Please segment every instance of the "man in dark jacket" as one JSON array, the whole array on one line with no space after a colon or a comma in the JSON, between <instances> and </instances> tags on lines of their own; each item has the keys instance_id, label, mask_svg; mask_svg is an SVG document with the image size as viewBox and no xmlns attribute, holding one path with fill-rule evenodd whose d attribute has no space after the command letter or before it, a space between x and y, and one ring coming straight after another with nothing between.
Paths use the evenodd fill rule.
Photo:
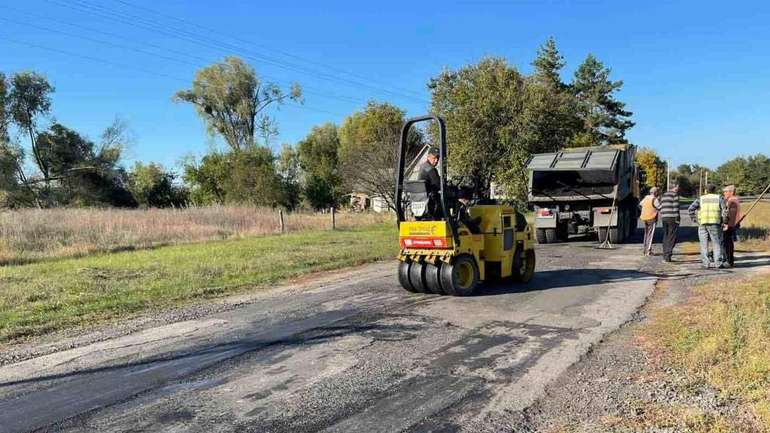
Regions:
<instances>
[{"instance_id":1,"label":"man in dark jacket","mask_svg":"<svg viewBox=\"0 0 770 433\"><path fill-rule=\"evenodd\" d=\"M677 231L680 224L680 209L679 186L676 184L671 184L669 190L660 197L660 205L659 214L663 227L663 257L664 261L671 262L673 253L677 240Z\"/></svg>"},{"instance_id":2,"label":"man in dark jacket","mask_svg":"<svg viewBox=\"0 0 770 433\"><path fill-rule=\"evenodd\" d=\"M430 148L428 152L426 160L420 167L417 180L424 180L428 182L428 186L429 192L436 192L440 190L440 177L436 167L439 161L439 149L435 148Z\"/></svg>"},{"instance_id":3,"label":"man in dark jacket","mask_svg":"<svg viewBox=\"0 0 770 433\"><path fill-rule=\"evenodd\" d=\"M727 219L723 227L723 261L726 266L734 267L735 263L735 247L734 243L736 239L739 226L738 222L741 218L740 209L740 201L736 194L736 187L733 185L728 185L723 190L723 195L727 209Z\"/></svg>"}]
</instances>

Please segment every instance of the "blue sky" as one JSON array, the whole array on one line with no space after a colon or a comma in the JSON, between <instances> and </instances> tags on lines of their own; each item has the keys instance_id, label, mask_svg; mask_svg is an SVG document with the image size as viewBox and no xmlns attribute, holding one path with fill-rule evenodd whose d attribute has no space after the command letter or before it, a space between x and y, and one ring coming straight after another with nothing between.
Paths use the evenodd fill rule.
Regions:
<instances>
[{"instance_id":1,"label":"blue sky","mask_svg":"<svg viewBox=\"0 0 770 433\"><path fill-rule=\"evenodd\" d=\"M674 164L693 162L714 166L734 156L770 151L770 2L673 2L537 1L349 2L126 0L4 0L0 2L0 71L36 70L46 75L56 88L53 109L55 119L94 138L118 115L129 123L136 140L128 159L159 161L173 168L183 155L204 153L211 143L191 106L171 102L173 92L188 87L196 69L230 54L243 56L263 77L281 83L298 82L306 88L304 107L285 106L275 113L281 129L273 147L300 140L313 125L329 121L337 123L368 100L386 100L404 108L410 116L424 113L428 104L427 81L444 68L455 68L489 55L502 56L526 73L537 48L548 36L553 36L567 61L565 80L590 51L612 69L612 76L625 82L619 98L627 103L638 125L628 134L631 142L653 148Z\"/></svg>"}]
</instances>

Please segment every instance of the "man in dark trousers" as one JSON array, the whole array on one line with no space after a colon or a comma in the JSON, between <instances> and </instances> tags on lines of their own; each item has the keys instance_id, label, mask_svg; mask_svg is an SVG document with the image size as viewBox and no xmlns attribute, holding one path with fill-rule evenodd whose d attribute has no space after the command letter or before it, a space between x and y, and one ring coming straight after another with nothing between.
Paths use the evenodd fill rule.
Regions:
<instances>
[{"instance_id":1,"label":"man in dark trousers","mask_svg":"<svg viewBox=\"0 0 770 433\"><path fill-rule=\"evenodd\" d=\"M680 208L679 185L672 183L668 191L661 196L660 201L660 207L659 214L663 227L663 259L667 262L671 262L673 253L677 240L677 233L680 222Z\"/></svg>"},{"instance_id":2,"label":"man in dark trousers","mask_svg":"<svg viewBox=\"0 0 770 433\"><path fill-rule=\"evenodd\" d=\"M717 193L717 187L710 183L706 188L706 193L692 203L688 209L691 219L699 225L698 230L701 254L702 268L705 269L712 267L720 269L726 267L722 261L722 247L723 225L727 219L727 209L725 201L723 197ZM713 258L709 255L709 243L712 246Z\"/></svg>"},{"instance_id":3,"label":"man in dark trousers","mask_svg":"<svg viewBox=\"0 0 770 433\"><path fill-rule=\"evenodd\" d=\"M428 186L429 192L436 192L440 190L440 177L436 167L438 165L440 152L438 148L431 147L428 151L426 160L420 167L418 175L418 180L423 180L428 181Z\"/></svg>"},{"instance_id":4,"label":"man in dark trousers","mask_svg":"<svg viewBox=\"0 0 770 433\"><path fill-rule=\"evenodd\" d=\"M727 218L723 228L723 261L726 266L734 267L735 263L735 248L734 243L736 239L737 231L739 227L738 222L741 218L740 201L736 194L736 187L733 185L728 185L723 190L723 195L727 208Z\"/></svg>"}]
</instances>

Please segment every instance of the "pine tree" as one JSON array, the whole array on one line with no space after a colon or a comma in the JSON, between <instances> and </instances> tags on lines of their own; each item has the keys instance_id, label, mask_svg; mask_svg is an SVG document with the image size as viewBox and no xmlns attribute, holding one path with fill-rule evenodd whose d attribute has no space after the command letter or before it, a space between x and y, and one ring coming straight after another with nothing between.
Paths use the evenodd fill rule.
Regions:
<instances>
[{"instance_id":1,"label":"pine tree","mask_svg":"<svg viewBox=\"0 0 770 433\"><path fill-rule=\"evenodd\" d=\"M532 63L535 69L534 76L540 83L552 86L558 88L562 88L566 87L561 80L560 74L562 69L566 64L563 57L558 50L554 37L550 37L538 48L537 56Z\"/></svg>"},{"instance_id":2,"label":"pine tree","mask_svg":"<svg viewBox=\"0 0 770 433\"><path fill-rule=\"evenodd\" d=\"M526 81L525 97L523 118L524 124L521 134L528 150L534 153L555 151L571 144L575 135L581 131L582 123L578 117L576 99L569 90L569 86L562 82L560 74L565 64L564 57L559 53L554 38L549 38L538 50L537 57L533 60L534 72Z\"/></svg>"},{"instance_id":3,"label":"pine tree","mask_svg":"<svg viewBox=\"0 0 770 433\"><path fill-rule=\"evenodd\" d=\"M629 119L633 113L624 109L626 104L615 99L614 95L623 85L622 81L610 81L609 76L611 71L590 53L585 60L577 69L572 83L571 88L578 102L579 114L583 122L584 131L575 138L575 143L579 145L600 145L626 142L625 132L636 124Z\"/></svg>"}]
</instances>

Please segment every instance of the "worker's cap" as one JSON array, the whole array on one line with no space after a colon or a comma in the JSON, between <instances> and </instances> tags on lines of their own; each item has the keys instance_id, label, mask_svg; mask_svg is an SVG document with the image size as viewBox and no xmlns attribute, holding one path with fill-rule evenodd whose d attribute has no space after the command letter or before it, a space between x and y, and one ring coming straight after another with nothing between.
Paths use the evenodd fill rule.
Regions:
<instances>
[{"instance_id":1,"label":"worker's cap","mask_svg":"<svg viewBox=\"0 0 770 433\"><path fill-rule=\"evenodd\" d=\"M436 147L431 147L430 149L429 147L428 154L431 155L436 156L436 157L440 156L440 150Z\"/></svg>"}]
</instances>

